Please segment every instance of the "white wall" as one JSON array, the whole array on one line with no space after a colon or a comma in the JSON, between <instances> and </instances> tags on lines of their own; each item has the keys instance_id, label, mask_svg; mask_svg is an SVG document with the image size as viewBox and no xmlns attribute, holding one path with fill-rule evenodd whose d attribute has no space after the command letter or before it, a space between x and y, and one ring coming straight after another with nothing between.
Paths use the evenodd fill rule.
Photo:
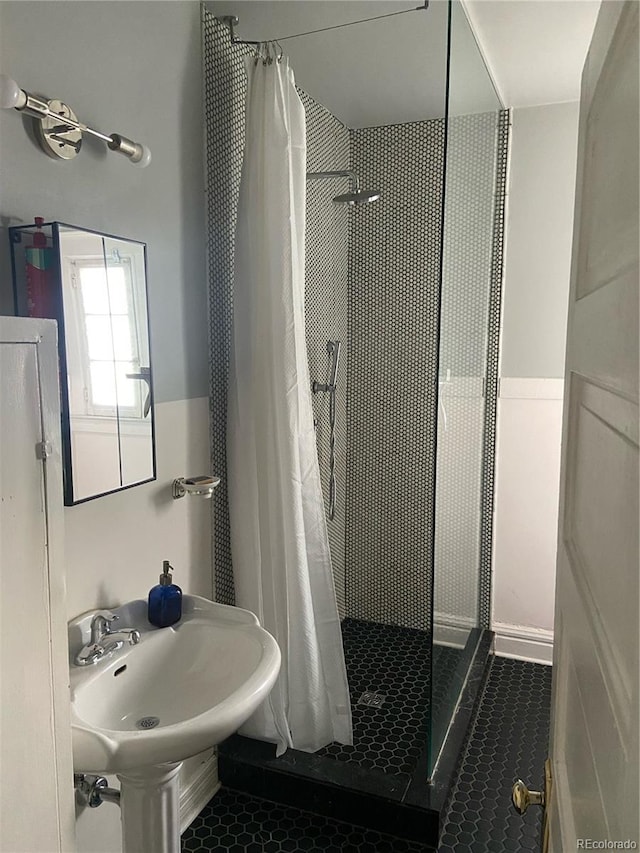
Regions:
<instances>
[{"instance_id":1,"label":"white wall","mask_svg":"<svg viewBox=\"0 0 640 853\"><path fill-rule=\"evenodd\" d=\"M578 124L578 103L564 103L514 110L508 199L500 394L499 402L494 540L493 629L496 633L496 652L551 663L552 650L564 358L570 268Z\"/></svg>"},{"instance_id":2,"label":"white wall","mask_svg":"<svg viewBox=\"0 0 640 853\"><path fill-rule=\"evenodd\" d=\"M211 502L193 498L176 501L171 496L171 484L174 477L206 472L209 464L208 431L209 420L208 397L156 404L157 481L152 482L65 509L65 528L67 575L67 610L69 619L89 609L112 607L136 598L145 598L161 572L163 559L169 559L174 569L174 580L184 591L211 597L210 524Z\"/></svg>"},{"instance_id":3,"label":"white wall","mask_svg":"<svg viewBox=\"0 0 640 853\"><path fill-rule=\"evenodd\" d=\"M201 83L200 12L197 0L135 2L102 0L3 0L0 4L0 50L2 73L9 74L26 90L67 101L82 121L105 133L117 132L150 145L153 161L145 170L134 167L121 155L108 152L104 142L85 136L80 154L71 162L46 157L33 137L31 121L12 110L0 110L0 313L12 314L11 277L6 226L32 222L37 215L147 243L148 291L155 399L160 402L197 397L208 394L206 289L204 285L205 250Z\"/></svg>"},{"instance_id":4,"label":"white wall","mask_svg":"<svg viewBox=\"0 0 640 853\"><path fill-rule=\"evenodd\" d=\"M578 102L513 110L513 118L508 209L501 372L506 377L563 377L577 149Z\"/></svg>"},{"instance_id":5,"label":"white wall","mask_svg":"<svg viewBox=\"0 0 640 853\"><path fill-rule=\"evenodd\" d=\"M65 509L67 610L69 615L145 597L158 579L163 558L175 566L175 580L185 592L211 596L210 517L212 502L189 498L173 502L170 490L173 477L209 472L208 367L199 3L192 0L177 2L34 2L0 2L0 42L2 69L28 90L67 100L83 121L107 132L118 132L149 144L154 158L147 169L138 169L94 139L85 139L80 155L69 163L48 158L31 137L27 121L13 111L0 110L0 313L12 313L7 225L33 221L35 214L139 240L147 243L151 349L156 407L158 481ZM78 815L78 853L116 853L120 848L120 810L109 804Z\"/></svg>"}]
</instances>

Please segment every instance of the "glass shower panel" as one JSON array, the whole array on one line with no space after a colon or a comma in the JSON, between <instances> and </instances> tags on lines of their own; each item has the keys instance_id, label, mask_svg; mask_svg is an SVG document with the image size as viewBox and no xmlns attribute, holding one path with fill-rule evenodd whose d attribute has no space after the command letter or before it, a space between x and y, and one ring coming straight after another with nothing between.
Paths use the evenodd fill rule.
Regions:
<instances>
[{"instance_id":1,"label":"glass shower panel","mask_svg":"<svg viewBox=\"0 0 640 853\"><path fill-rule=\"evenodd\" d=\"M479 603L481 554L484 520L481 510L485 445L485 393L493 237L498 119L501 106L464 12L458 0L453 0L451 7L448 105L439 355L434 550L432 688L430 755L430 774L435 765L466 679L482 631Z\"/></svg>"}]
</instances>

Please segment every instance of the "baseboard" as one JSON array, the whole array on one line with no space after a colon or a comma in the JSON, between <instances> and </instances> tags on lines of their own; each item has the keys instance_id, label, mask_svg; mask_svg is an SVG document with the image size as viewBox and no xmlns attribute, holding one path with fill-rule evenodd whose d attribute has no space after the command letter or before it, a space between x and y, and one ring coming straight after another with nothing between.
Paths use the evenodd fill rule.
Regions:
<instances>
[{"instance_id":1,"label":"baseboard","mask_svg":"<svg viewBox=\"0 0 640 853\"><path fill-rule=\"evenodd\" d=\"M552 665L553 653L553 631L513 625L498 622L492 624L492 629L495 633L495 656L505 657L548 665Z\"/></svg>"},{"instance_id":2,"label":"baseboard","mask_svg":"<svg viewBox=\"0 0 640 853\"><path fill-rule=\"evenodd\" d=\"M180 796L180 814L181 834L185 831L219 789L220 785L217 768L217 756L215 752L210 759L198 766L187 782L181 787Z\"/></svg>"}]
</instances>

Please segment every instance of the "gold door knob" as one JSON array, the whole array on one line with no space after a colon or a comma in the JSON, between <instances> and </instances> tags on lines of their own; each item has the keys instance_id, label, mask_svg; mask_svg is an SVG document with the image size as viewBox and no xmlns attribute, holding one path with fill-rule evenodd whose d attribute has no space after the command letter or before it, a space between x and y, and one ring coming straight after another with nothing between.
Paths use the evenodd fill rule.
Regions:
<instances>
[{"instance_id":1,"label":"gold door knob","mask_svg":"<svg viewBox=\"0 0 640 853\"><path fill-rule=\"evenodd\" d=\"M530 805L540 805L544 807L545 803L545 797L544 792L534 791L529 790L522 780L517 780L512 789L512 802L519 815L524 815Z\"/></svg>"}]
</instances>

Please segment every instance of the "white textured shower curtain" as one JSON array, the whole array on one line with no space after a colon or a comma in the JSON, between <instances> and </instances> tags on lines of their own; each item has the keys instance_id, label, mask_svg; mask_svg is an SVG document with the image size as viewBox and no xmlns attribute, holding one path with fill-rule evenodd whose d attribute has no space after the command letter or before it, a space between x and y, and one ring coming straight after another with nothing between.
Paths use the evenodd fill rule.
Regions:
<instances>
[{"instance_id":1,"label":"white textured shower curtain","mask_svg":"<svg viewBox=\"0 0 640 853\"><path fill-rule=\"evenodd\" d=\"M245 150L241 182L235 250L234 315L227 442L229 506L236 603L255 612L266 629L278 640L282 654L282 671L270 696L241 730L243 734L276 743L279 755L289 746L312 752L331 742L352 743L352 729L348 685L334 588L315 440L305 336L304 299L306 166L305 113L286 59L268 64L248 58L246 64L248 79Z\"/></svg>"}]
</instances>

